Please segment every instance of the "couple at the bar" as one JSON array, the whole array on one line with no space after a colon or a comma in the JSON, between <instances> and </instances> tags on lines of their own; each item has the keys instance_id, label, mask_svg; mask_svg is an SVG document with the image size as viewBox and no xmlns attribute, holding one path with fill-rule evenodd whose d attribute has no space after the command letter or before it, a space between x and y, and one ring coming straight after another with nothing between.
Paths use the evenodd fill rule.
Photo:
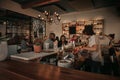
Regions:
<instances>
[{"instance_id":1,"label":"couple at the bar","mask_svg":"<svg viewBox=\"0 0 120 80\"><path fill-rule=\"evenodd\" d=\"M56 47L54 46L58 47L62 47L62 45L66 45L68 43L65 36L63 35L61 35L60 40L56 39L55 34L56 33L50 33L49 36L50 37L43 42L45 43L49 43L49 49L52 49Z\"/></svg>"}]
</instances>

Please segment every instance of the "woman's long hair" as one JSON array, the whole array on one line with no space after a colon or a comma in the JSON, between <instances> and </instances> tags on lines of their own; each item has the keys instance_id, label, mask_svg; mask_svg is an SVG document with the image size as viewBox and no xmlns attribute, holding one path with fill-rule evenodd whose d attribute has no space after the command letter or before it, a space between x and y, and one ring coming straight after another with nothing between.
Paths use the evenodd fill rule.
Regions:
<instances>
[{"instance_id":1,"label":"woman's long hair","mask_svg":"<svg viewBox=\"0 0 120 80\"><path fill-rule=\"evenodd\" d=\"M61 41L62 41L62 37L64 37L64 41L66 41L66 37L63 35L61 35L60 40Z\"/></svg>"}]
</instances>

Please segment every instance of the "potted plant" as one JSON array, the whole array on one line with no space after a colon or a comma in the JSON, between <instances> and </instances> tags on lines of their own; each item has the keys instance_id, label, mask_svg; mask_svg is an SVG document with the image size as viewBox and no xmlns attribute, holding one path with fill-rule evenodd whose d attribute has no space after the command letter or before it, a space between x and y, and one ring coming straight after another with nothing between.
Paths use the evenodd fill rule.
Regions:
<instances>
[{"instance_id":1,"label":"potted plant","mask_svg":"<svg viewBox=\"0 0 120 80\"><path fill-rule=\"evenodd\" d=\"M34 46L33 46L35 54L36 53L40 53L42 49L42 40L38 38L37 37L34 41Z\"/></svg>"}]
</instances>

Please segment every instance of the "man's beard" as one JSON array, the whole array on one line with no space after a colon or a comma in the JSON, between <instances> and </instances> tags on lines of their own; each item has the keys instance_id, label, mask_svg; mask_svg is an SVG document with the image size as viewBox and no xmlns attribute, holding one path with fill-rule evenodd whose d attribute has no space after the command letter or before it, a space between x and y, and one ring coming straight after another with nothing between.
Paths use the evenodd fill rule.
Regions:
<instances>
[{"instance_id":1,"label":"man's beard","mask_svg":"<svg viewBox=\"0 0 120 80\"><path fill-rule=\"evenodd\" d=\"M50 39L53 41L55 41L55 39Z\"/></svg>"}]
</instances>

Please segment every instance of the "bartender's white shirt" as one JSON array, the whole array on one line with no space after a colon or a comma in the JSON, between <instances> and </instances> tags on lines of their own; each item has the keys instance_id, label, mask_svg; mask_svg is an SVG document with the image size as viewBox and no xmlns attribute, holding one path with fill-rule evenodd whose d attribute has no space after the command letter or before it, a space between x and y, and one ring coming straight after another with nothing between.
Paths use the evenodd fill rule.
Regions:
<instances>
[{"instance_id":1,"label":"bartender's white shirt","mask_svg":"<svg viewBox=\"0 0 120 80\"><path fill-rule=\"evenodd\" d=\"M91 37L87 40L89 41L88 46L91 47L95 45L99 45L98 46L96 51L89 52L91 53L92 60L95 61L101 61L101 52L99 42L99 38L97 37L99 36L94 35L90 36Z\"/></svg>"}]
</instances>

